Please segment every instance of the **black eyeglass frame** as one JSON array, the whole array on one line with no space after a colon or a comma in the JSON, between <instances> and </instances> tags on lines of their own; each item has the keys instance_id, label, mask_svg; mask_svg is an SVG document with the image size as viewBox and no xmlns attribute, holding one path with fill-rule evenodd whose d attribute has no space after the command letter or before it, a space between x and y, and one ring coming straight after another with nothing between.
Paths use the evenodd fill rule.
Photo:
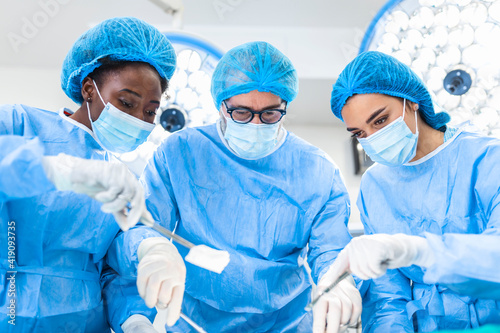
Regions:
<instances>
[{"instance_id":1,"label":"black eyeglass frame","mask_svg":"<svg viewBox=\"0 0 500 333\"><path fill-rule=\"evenodd\" d=\"M222 101L225 107L227 112L230 116L232 120L236 122L241 124L245 124L251 122L256 114L260 115L259 116L260 121L265 124L269 124L269 125L278 123L283 117L286 113L287 102L282 100L282 104L284 101L285 105L285 109L268 109L261 111L255 111L247 108L241 107L235 107L229 108L227 105L225 100L224 100ZM236 120L234 119L232 113L236 110L241 110L250 112L252 115L249 119L248 121L242 121ZM271 111L275 111L280 112L281 116L278 120L272 123L267 122L263 120L262 115L263 114Z\"/></svg>"}]
</instances>

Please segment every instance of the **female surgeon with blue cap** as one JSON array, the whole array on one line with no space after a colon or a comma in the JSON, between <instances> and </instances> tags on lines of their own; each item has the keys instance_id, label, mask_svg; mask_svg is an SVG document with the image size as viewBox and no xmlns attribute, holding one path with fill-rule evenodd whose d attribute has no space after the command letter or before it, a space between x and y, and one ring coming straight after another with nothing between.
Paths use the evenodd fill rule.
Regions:
<instances>
[{"instance_id":1,"label":"female surgeon with blue cap","mask_svg":"<svg viewBox=\"0 0 500 333\"><path fill-rule=\"evenodd\" d=\"M340 251L351 239L347 226L350 209L349 198L339 170L325 153L285 130L283 123L287 104L293 101L298 91L298 76L289 58L267 42L250 42L229 50L218 63L212 78L212 95L216 106L220 111L220 121L208 126L186 129L173 134L159 147L147 166L141 180L145 185L148 208L156 221L195 244L204 244L230 253L230 262L220 275L187 263L182 309L185 314L208 332L309 332L313 331L323 333L328 319L328 332L337 332L342 324L356 323L360 314L361 298L351 278L345 280L325 297L312 313L305 310L311 299L312 286L304 262L307 258L314 282L322 281L322 276ZM115 241L114 251L109 254L110 266L122 276L137 276L137 287L142 290L149 305L154 305L157 299L169 299L158 282L174 270L161 259L173 254L164 238L149 237L147 228L139 227L122 234ZM146 263L160 271L157 282L140 278L148 270L140 254L150 252L165 253ZM130 311L118 311L122 305L115 302L114 320L121 322L130 316ZM191 332L192 328L181 318L169 331ZM187 253L186 248L178 247L178 252L184 257ZM173 325L177 318L170 318L166 324Z\"/></svg>"},{"instance_id":2,"label":"female surgeon with blue cap","mask_svg":"<svg viewBox=\"0 0 500 333\"><path fill-rule=\"evenodd\" d=\"M388 268L387 273L379 278L363 282L360 289L363 297L363 332L406 332L410 331L427 332L443 329L465 329L500 322L500 305L495 292L489 293L483 286L494 286L495 256L494 252L498 247L489 248L500 235L500 169L497 164L500 159L500 140L446 126L450 118L446 112L436 113L429 93L420 78L407 66L390 56L379 52L369 51L359 55L343 70L333 87L331 105L333 113L344 122L352 136L358 139L365 151L376 164L367 170L362 179L360 193L357 202L366 234L371 235L355 241L339 256L339 263L327 274L333 280L342 266L365 279L380 276ZM479 252L484 265L473 263L471 251ZM473 241L475 246L466 246Z\"/></svg>"},{"instance_id":3,"label":"female surgeon with blue cap","mask_svg":"<svg viewBox=\"0 0 500 333\"><path fill-rule=\"evenodd\" d=\"M109 332L110 328L106 317L101 285L106 253L119 230L117 222L124 231L137 222L140 216L146 213L142 186L123 164L113 160L113 154L130 151L146 140L153 127L153 122L160 99L175 68L175 51L165 36L149 24L134 18L114 18L105 21L84 33L75 43L64 61L61 79L62 88L70 98L82 106L74 113L64 109L58 113L23 105L0 105L0 212L2 231L0 241L1 252L0 283L2 291L0 301L0 332ZM123 210L129 202L131 209L127 217Z\"/></svg>"}]
</instances>

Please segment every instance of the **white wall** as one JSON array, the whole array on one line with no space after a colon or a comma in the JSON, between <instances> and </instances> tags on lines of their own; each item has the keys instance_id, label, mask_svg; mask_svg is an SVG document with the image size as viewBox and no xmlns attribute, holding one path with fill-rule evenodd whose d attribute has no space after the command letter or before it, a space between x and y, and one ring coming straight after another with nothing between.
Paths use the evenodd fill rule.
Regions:
<instances>
[{"instance_id":1,"label":"white wall","mask_svg":"<svg viewBox=\"0 0 500 333\"><path fill-rule=\"evenodd\" d=\"M0 67L0 104L11 104L15 103L24 104L44 109L56 111L62 107L68 107L76 111L77 105L73 102L65 95L60 86L60 69L45 69L22 67L24 68Z\"/></svg>"}]
</instances>

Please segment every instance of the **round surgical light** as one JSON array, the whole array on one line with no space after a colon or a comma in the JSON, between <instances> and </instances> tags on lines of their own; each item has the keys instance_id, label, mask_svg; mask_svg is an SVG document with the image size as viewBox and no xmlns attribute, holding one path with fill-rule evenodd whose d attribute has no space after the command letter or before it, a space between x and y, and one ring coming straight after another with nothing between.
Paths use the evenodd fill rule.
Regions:
<instances>
[{"instance_id":1,"label":"round surgical light","mask_svg":"<svg viewBox=\"0 0 500 333\"><path fill-rule=\"evenodd\" d=\"M450 72L445 76L444 81L444 87L446 91L452 95L462 95L466 93L470 89L472 81L471 80L471 76L465 71L457 69Z\"/></svg>"},{"instance_id":2,"label":"round surgical light","mask_svg":"<svg viewBox=\"0 0 500 333\"><path fill-rule=\"evenodd\" d=\"M450 125L458 125L464 122L470 122L485 134L498 136L500 132L500 4L500 0L391 0L386 3L373 20L365 34L360 51L375 50L389 54L411 67L423 80L437 104L451 115L452 119Z\"/></svg>"},{"instance_id":3,"label":"round surgical light","mask_svg":"<svg viewBox=\"0 0 500 333\"><path fill-rule=\"evenodd\" d=\"M185 126L186 118L184 112L178 107L174 105L171 105L165 109L162 113L160 117L159 123L166 131L171 132L175 132L181 129Z\"/></svg>"}]
</instances>

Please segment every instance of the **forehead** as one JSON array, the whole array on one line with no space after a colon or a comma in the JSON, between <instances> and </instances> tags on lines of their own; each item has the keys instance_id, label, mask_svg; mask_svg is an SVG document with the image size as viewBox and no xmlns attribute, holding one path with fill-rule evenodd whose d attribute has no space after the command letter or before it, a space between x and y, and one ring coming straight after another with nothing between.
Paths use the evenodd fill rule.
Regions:
<instances>
[{"instance_id":1,"label":"forehead","mask_svg":"<svg viewBox=\"0 0 500 333\"><path fill-rule=\"evenodd\" d=\"M236 95L228 99L229 104L233 106L244 106L257 109L271 105L278 105L282 103L282 99L278 96L272 93L268 92L262 92L255 90L248 93Z\"/></svg>"},{"instance_id":2,"label":"forehead","mask_svg":"<svg viewBox=\"0 0 500 333\"><path fill-rule=\"evenodd\" d=\"M399 102L398 98L382 94L356 94L349 98L346 103L342 109L342 116L344 120L348 119L352 119L363 118L378 110L383 107L386 107L395 105Z\"/></svg>"},{"instance_id":3,"label":"forehead","mask_svg":"<svg viewBox=\"0 0 500 333\"><path fill-rule=\"evenodd\" d=\"M152 91L158 91L161 95L161 83L159 75L154 69L147 65L138 63L140 64L130 64L118 69L111 70L104 75L103 80L103 84L108 88L112 88L114 87L119 88L125 86L136 89Z\"/></svg>"}]
</instances>

